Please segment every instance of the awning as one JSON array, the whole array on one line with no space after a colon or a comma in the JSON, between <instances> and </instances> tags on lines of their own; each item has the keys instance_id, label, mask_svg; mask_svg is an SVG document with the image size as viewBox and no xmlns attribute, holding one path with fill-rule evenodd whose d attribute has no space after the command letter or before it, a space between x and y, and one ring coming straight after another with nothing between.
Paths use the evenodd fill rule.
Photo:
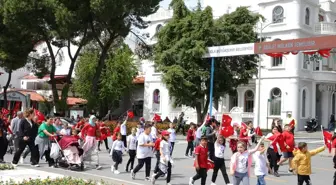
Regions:
<instances>
[{"instance_id":1,"label":"awning","mask_svg":"<svg viewBox=\"0 0 336 185\"><path fill-rule=\"evenodd\" d=\"M71 105L86 104L87 102L87 100L80 98L72 97L68 97L67 100L67 105Z\"/></svg>"},{"instance_id":2,"label":"awning","mask_svg":"<svg viewBox=\"0 0 336 185\"><path fill-rule=\"evenodd\" d=\"M44 97L36 92L34 91L27 91L21 90L23 91L19 90L21 91L17 91L25 95L30 94L30 99L33 101L41 102L46 101Z\"/></svg>"}]
</instances>

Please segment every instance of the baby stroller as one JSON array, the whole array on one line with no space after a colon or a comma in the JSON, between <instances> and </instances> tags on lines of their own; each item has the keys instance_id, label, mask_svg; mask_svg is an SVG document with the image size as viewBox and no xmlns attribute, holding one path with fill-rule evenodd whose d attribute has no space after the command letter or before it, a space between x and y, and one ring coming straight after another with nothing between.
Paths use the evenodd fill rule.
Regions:
<instances>
[{"instance_id":1,"label":"baby stroller","mask_svg":"<svg viewBox=\"0 0 336 185\"><path fill-rule=\"evenodd\" d=\"M55 143L52 143L52 147L51 149L50 156L55 159L55 165L60 167L65 168L76 171L83 171L84 169L84 164L82 159L83 151L84 150L79 147L79 144L78 139L72 136L63 136L58 142L56 138L54 138Z\"/></svg>"}]
</instances>

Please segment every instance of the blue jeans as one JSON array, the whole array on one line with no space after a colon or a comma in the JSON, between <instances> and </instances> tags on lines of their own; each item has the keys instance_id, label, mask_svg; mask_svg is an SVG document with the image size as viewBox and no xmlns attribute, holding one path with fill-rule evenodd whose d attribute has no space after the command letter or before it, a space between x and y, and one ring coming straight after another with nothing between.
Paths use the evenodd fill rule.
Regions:
<instances>
[{"instance_id":1,"label":"blue jeans","mask_svg":"<svg viewBox=\"0 0 336 185\"><path fill-rule=\"evenodd\" d=\"M257 185L266 185L266 183L264 179L265 175L259 175L261 176L257 176Z\"/></svg>"}]
</instances>

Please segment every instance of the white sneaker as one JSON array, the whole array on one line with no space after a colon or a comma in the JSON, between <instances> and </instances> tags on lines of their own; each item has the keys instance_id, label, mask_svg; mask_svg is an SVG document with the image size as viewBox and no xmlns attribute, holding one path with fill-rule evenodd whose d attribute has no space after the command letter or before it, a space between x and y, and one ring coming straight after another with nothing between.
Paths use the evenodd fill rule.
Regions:
<instances>
[{"instance_id":1,"label":"white sneaker","mask_svg":"<svg viewBox=\"0 0 336 185\"><path fill-rule=\"evenodd\" d=\"M231 184L226 184L229 185L234 185L230 183Z\"/></svg>"},{"instance_id":2,"label":"white sneaker","mask_svg":"<svg viewBox=\"0 0 336 185\"><path fill-rule=\"evenodd\" d=\"M189 185L194 185L194 181L192 177L190 177L189 181Z\"/></svg>"},{"instance_id":3,"label":"white sneaker","mask_svg":"<svg viewBox=\"0 0 336 185\"><path fill-rule=\"evenodd\" d=\"M155 180L156 182L155 175L154 176L153 174L151 179L152 185L155 185Z\"/></svg>"},{"instance_id":4,"label":"white sneaker","mask_svg":"<svg viewBox=\"0 0 336 185\"><path fill-rule=\"evenodd\" d=\"M169 183L165 184L168 185L172 185Z\"/></svg>"},{"instance_id":5,"label":"white sneaker","mask_svg":"<svg viewBox=\"0 0 336 185\"><path fill-rule=\"evenodd\" d=\"M216 184L212 182L211 185L216 185Z\"/></svg>"},{"instance_id":6,"label":"white sneaker","mask_svg":"<svg viewBox=\"0 0 336 185\"><path fill-rule=\"evenodd\" d=\"M99 165L96 165L96 170L99 170L103 168Z\"/></svg>"},{"instance_id":7,"label":"white sneaker","mask_svg":"<svg viewBox=\"0 0 336 185\"><path fill-rule=\"evenodd\" d=\"M21 157L19 162L20 164L24 164L24 158Z\"/></svg>"},{"instance_id":8,"label":"white sneaker","mask_svg":"<svg viewBox=\"0 0 336 185\"><path fill-rule=\"evenodd\" d=\"M33 167L40 167L40 165L38 164L34 164L36 165L30 165Z\"/></svg>"},{"instance_id":9,"label":"white sneaker","mask_svg":"<svg viewBox=\"0 0 336 185\"><path fill-rule=\"evenodd\" d=\"M114 166L111 166L111 172L114 172L115 171Z\"/></svg>"},{"instance_id":10,"label":"white sneaker","mask_svg":"<svg viewBox=\"0 0 336 185\"><path fill-rule=\"evenodd\" d=\"M131 171L131 177L134 181L135 177L135 173L133 172L133 168Z\"/></svg>"},{"instance_id":11,"label":"white sneaker","mask_svg":"<svg viewBox=\"0 0 336 185\"><path fill-rule=\"evenodd\" d=\"M13 167L17 167L18 165L13 163L12 161L11 164Z\"/></svg>"},{"instance_id":12,"label":"white sneaker","mask_svg":"<svg viewBox=\"0 0 336 185\"><path fill-rule=\"evenodd\" d=\"M114 170L114 174L119 174L121 173L117 170Z\"/></svg>"}]
</instances>

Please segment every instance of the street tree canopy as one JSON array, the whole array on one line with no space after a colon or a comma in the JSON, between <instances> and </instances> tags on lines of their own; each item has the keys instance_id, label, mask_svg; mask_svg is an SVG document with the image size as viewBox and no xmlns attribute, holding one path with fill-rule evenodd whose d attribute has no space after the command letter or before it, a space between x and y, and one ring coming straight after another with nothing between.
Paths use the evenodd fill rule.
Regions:
<instances>
[{"instance_id":1,"label":"street tree canopy","mask_svg":"<svg viewBox=\"0 0 336 185\"><path fill-rule=\"evenodd\" d=\"M209 100L211 59L205 59L201 57L206 53L207 47L213 46L248 43L256 42L257 36L254 29L261 15L251 13L246 7L240 7L235 11L231 13L214 20L212 14L212 10L209 6L202 10L200 4L196 10L192 11L187 8L182 0L173 0L171 6L174 12L173 17L161 30L157 36L158 42L155 46L154 53L154 60L155 64L162 73L163 81L168 89L171 97L174 97L175 105L179 106L186 105L196 109L198 116L198 121L201 121L208 112ZM214 100L222 96L235 90L239 85L247 83L257 71L254 62L258 61L257 56L243 56L216 58L214 78Z\"/></svg>"},{"instance_id":2,"label":"street tree canopy","mask_svg":"<svg viewBox=\"0 0 336 185\"><path fill-rule=\"evenodd\" d=\"M119 100L122 95L132 86L132 81L136 74L137 70L134 64L133 53L127 45L123 44L110 49L109 51L104 70L102 71L100 83L99 82L98 96L95 96L91 89L92 85L92 79L96 71L96 67L98 63L100 52L101 51L94 46L92 47L86 47L77 64L75 68L76 78L75 76L74 85L75 91L82 95L82 97L88 100L88 108L92 110L92 109L96 109L100 110L100 113L104 115L114 102Z\"/></svg>"}]
</instances>

